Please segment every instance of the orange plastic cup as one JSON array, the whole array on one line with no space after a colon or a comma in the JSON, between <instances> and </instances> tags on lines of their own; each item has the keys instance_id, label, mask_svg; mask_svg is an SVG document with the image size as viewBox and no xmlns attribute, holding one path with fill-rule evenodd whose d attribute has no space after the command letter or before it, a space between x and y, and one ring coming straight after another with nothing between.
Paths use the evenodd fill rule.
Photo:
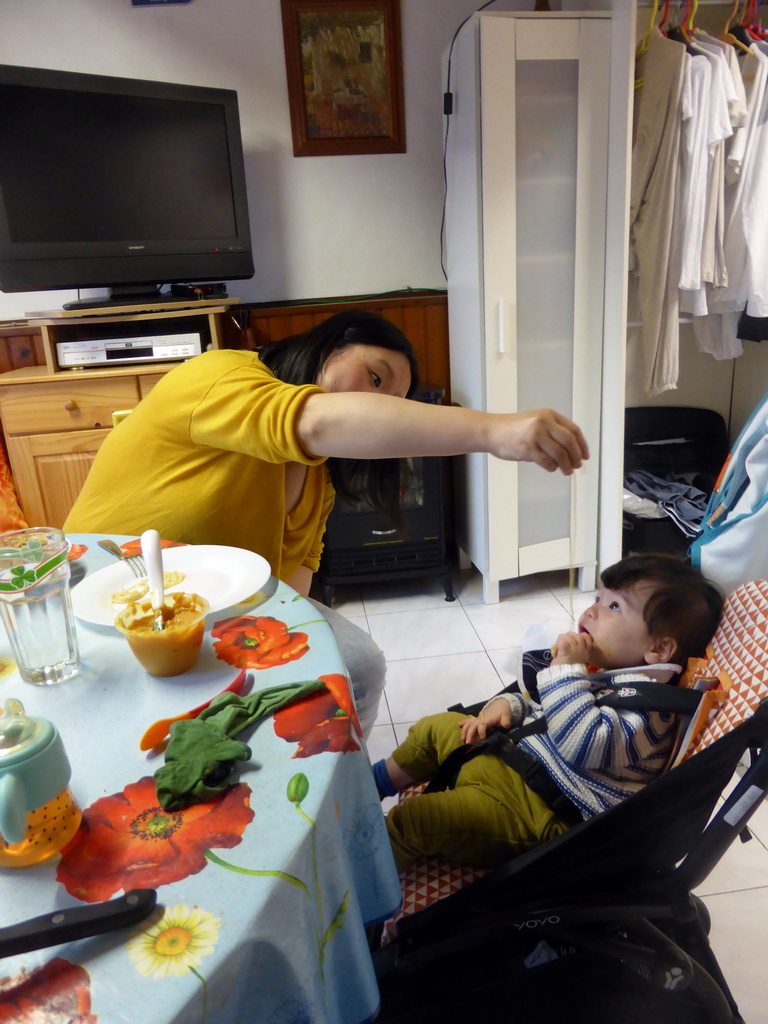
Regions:
<instances>
[{"instance_id":1,"label":"orange plastic cup","mask_svg":"<svg viewBox=\"0 0 768 1024\"><path fill-rule=\"evenodd\" d=\"M0 866L19 867L38 863L58 852L68 843L78 829L82 818L82 814L72 795L71 791L68 787L56 797L43 806L28 813L26 834L20 842L8 845L0 835Z\"/></svg>"},{"instance_id":2,"label":"orange plastic cup","mask_svg":"<svg viewBox=\"0 0 768 1024\"><path fill-rule=\"evenodd\" d=\"M209 603L199 595L175 592L165 595L162 611L164 629L156 630L152 627L156 616L149 599L129 603L115 620L115 625L124 635L133 654L150 675L161 677L180 675L194 667L199 655L205 630L205 617L209 609Z\"/></svg>"}]
</instances>

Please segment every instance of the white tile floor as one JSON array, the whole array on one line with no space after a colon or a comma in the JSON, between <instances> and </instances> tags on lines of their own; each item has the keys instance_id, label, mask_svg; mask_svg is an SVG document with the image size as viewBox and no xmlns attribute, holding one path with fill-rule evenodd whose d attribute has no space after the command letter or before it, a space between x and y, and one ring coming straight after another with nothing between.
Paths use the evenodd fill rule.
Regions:
<instances>
[{"instance_id":1,"label":"white tile floor","mask_svg":"<svg viewBox=\"0 0 768 1024\"><path fill-rule=\"evenodd\" d=\"M551 623L555 633L569 628L571 612L577 617L593 596L570 591L568 573L552 573L502 583L500 604L488 606L482 602L480 576L473 570L455 573L456 602L446 602L438 579L424 578L415 581L337 588L333 607L369 631L386 655L388 663L387 685L379 716L368 745L372 761L387 755L406 733L409 724L425 714L441 710L457 701L468 703L489 697L515 676L522 638L529 627L542 622ZM763 805L752 819L753 841L734 844L699 890L712 915L711 941L746 1024L768 1024L768 974L763 965L768 944L768 806Z\"/></svg>"}]
</instances>

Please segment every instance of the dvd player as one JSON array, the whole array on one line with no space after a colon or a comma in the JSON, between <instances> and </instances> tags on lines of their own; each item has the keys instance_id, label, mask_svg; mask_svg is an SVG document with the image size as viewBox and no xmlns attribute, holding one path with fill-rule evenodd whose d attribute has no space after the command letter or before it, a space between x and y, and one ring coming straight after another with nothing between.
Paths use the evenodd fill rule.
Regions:
<instances>
[{"instance_id":1,"label":"dvd player","mask_svg":"<svg viewBox=\"0 0 768 1024\"><path fill-rule=\"evenodd\" d=\"M135 337L96 339L56 342L58 364L60 368L90 367L139 362L174 361L185 360L201 353L201 336L196 332Z\"/></svg>"}]
</instances>

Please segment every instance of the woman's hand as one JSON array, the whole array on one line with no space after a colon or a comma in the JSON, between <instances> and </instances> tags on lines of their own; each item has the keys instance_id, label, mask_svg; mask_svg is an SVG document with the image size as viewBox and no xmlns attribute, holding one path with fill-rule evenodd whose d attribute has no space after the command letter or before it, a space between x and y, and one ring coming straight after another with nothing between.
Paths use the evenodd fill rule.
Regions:
<instances>
[{"instance_id":1,"label":"woman's hand","mask_svg":"<svg viewBox=\"0 0 768 1024\"><path fill-rule=\"evenodd\" d=\"M477 740L485 740L488 730L494 728L509 729L512 724L512 714L509 702L504 697L495 699L476 717L472 717L462 720L459 724L463 743L471 743Z\"/></svg>"},{"instance_id":2,"label":"woman's hand","mask_svg":"<svg viewBox=\"0 0 768 1024\"><path fill-rule=\"evenodd\" d=\"M531 462L550 472L560 469L565 475L569 475L589 457L588 447L580 429L571 421L552 409L540 409L527 412L494 416L496 423L492 423L490 453L502 459Z\"/></svg>"}]
</instances>

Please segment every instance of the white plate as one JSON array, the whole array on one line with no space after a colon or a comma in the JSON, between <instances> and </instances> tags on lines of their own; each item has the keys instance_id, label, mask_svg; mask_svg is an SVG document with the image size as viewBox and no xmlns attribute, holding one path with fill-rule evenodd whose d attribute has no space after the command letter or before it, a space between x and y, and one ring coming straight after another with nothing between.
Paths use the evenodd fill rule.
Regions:
<instances>
[{"instance_id":1,"label":"white plate","mask_svg":"<svg viewBox=\"0 0 768 1024\"><path fill-rule=\"evenodd\" d=\"M258 592L269 579L271 572L268 562L261 556L245 549L212 545L188 545L162 549L163 570L183 572L186 577L178 584L168 588L168 592L180 590L199 594L207 600L211 606L209 615L237 605ZM136 582L136 578L127 564L116 562L88 575L71 590L74 614L81 620L99 625L112 625L124 605L112 603L111 597L115 592Z\"/></svg>"}]
</instances>

